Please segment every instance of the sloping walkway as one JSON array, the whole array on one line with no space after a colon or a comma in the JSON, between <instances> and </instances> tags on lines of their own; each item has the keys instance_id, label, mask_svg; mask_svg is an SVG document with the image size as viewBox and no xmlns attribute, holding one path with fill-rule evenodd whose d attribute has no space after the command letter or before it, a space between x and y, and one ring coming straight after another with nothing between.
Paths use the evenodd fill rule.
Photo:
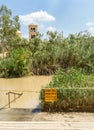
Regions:
<instances>
[{"instance_id":1,"label":"sloping walkway","mask_svg":"<svg viewBox=\"0 0 94 130\"><path fill-rule=\"evenodd\" d=\"M34 92L23 92L23 94L17 101L12 103L11 106L11 108L18 108L29 109L33 109L38 107L38 105L40 109L40 104L39 95L39 91L38 93Z\"/></svg>"}]
</instances>

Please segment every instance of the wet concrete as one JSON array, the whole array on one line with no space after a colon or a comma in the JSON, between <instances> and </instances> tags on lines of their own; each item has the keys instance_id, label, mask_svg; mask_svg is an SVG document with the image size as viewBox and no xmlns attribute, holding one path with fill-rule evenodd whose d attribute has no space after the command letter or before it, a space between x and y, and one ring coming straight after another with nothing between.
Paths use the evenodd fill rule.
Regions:
<instances>
[{"instance_id":1,"label":"wet concrete","mask_svg":"<svg viewBox=\"0 0 94 130\"><path fill-rule=\"evenodd\" d=\"M68 121L81 122L85 121L83 122L94 122L94 113L78 112L80 113L76 112L68 112L64 113L66 112L55 113L41 112L41 109L40 108L30 109L14 108L10 108L12 109L6 109L0 110L0 121Z\"/></svg>"}]
</instances>

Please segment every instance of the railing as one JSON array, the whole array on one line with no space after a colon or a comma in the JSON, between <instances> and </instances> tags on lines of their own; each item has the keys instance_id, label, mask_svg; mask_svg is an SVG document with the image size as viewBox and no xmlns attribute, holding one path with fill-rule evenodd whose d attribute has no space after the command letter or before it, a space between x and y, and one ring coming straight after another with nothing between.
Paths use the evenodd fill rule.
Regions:
<instances>
[{"instance_id":1,"label":"railing","mask_svg":"<svg viewBox=\"0 0 94 130\"><path fill-rule=\"evenodd\" d=\"M11 103L16 101L16 99L17 99L24 93L17 93L9 91L9 92L5 94L8 95L8 104L7 104L9 107L10 109L10 105ZM14 99L12 100L11 101L11 96L9 95L13 94L14 95ZM18 95L17 97L15 96Z\"/></svg>"},{"instance_id":2,"label":"railing","mask_svg":"<svg viewBox=\"0 0 94 130\"><path fill-rule=\"evenodd\" d=\"M31 96L32 94L29 94L29 93L38 93L38 95L41 93L39 91L32 91L32 90L14 90L13 88L12 90L4 90L4 89L3 90L0 90L0 100L2 101L0 102L0 110L5 109L5 108L10 108L11 107L12 108L12 105L16 105L16 104L14 104L15 103L15 100L17 102L18 99L21 97L22 94L24 98L26 93L27 94L27 93ZM20 100L23 101L23 99ZM5 95L7 95L5 96ZM14 108L14 106L13 107ZM32 99L31 99L32 100ZM13 103L13 104L12 103ZM21 106L22 107L22 106Z\"/></svg>"}]
</instances>

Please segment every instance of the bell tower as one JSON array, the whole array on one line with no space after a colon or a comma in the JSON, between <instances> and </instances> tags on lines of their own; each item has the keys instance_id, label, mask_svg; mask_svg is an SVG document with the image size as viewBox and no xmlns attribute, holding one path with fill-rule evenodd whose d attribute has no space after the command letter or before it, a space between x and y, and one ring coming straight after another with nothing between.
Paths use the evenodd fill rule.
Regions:
<instances>
[{"instance_id":1,"label":"bell tower","mask_svg":"<svg viewBox=\"0 0 94 130\"><path fill-rule=\"evenodd\" d=\"M33 24L31 24L28 26L29 34L29 39L31 39L35 37L37 33L37 25Z\"/></svg>"}]
</instances>

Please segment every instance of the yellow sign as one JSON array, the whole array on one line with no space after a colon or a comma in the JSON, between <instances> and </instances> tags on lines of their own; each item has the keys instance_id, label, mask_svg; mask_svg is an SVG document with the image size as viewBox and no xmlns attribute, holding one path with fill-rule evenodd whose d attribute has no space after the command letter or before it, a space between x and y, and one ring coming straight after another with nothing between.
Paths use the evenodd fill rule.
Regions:
<instances>
[{"instance_id":1,"label":"yellow sign","mask_svg":"<svg viewBox=\"0 0 94 130\"><path fill-rule=\"evenodd\" d=\"M57 100L57 89L56 89L49 88L45 89L45 102L56 102Z\"/></svg>"}]
</instances>

